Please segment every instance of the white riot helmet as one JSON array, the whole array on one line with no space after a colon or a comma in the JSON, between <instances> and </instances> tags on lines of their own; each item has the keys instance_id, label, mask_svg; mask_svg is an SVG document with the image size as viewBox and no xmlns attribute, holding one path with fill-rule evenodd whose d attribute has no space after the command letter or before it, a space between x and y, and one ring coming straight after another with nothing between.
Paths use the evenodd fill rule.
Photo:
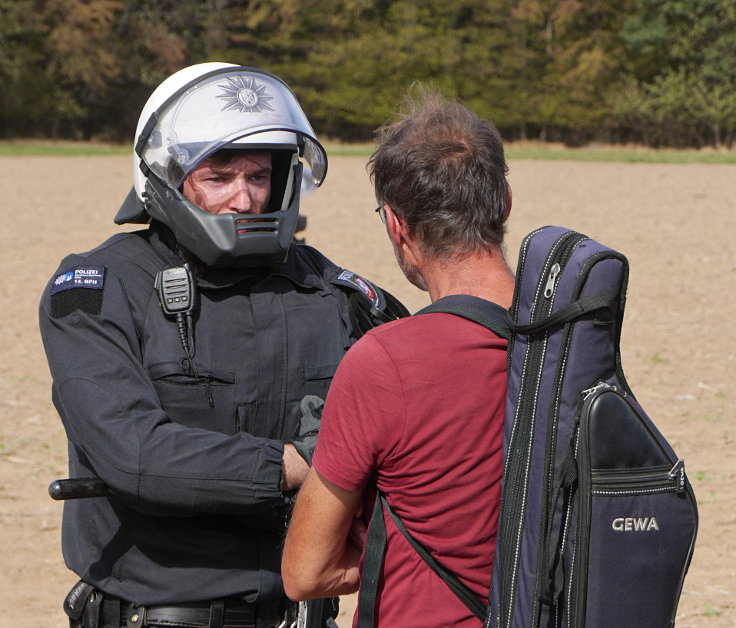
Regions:
<instances>
[{"instance_id":1,"label":"white riot helmet","mask_svg":"<svg viewBox=\"0 0 736 628\"><path fill-rule=\"evenodd\" d=\"M133 159L134 186L115 218L115 223L146 222L153 218L167 225L173 232L178 242L208 266L217 267L260 265L282 262L291 243L297 224L303 169L306 176L305 187L320 186L326 173L328 158L290 88L275 75L253 68L222 63L202 63L183 69L166 79L153 93L144 107L137 125ZM242 150L269 151L272 156L271 193L268 212L259 214L211 214L193 205L181 193L182 182L201 161L219 150Z\"/></svg>"}]
</instances>

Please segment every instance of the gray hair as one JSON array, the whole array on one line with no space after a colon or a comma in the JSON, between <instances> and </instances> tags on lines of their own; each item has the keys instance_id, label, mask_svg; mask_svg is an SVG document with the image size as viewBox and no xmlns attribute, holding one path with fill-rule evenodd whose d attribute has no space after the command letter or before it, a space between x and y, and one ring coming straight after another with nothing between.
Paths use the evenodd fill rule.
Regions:
<instances>
[{"instance_id":1,"label":"gray hair","mask_svg":"<svg viewBox=\"0 0 736 628\"><path fill-rule=\"evenodd\" d=\"M407 225L413 236L417 237L426 253L436 257L448 257L478 252L501 244L504 236L504 223L510 196L502 140L493 123L482 119L457 101L446 98L437 90L419 86L411 89L406 99L405 112L395 121L379 128L375 133L379 146L369 159L368 168L379 203L388 205Z\"/></svg>"}]
</instances>

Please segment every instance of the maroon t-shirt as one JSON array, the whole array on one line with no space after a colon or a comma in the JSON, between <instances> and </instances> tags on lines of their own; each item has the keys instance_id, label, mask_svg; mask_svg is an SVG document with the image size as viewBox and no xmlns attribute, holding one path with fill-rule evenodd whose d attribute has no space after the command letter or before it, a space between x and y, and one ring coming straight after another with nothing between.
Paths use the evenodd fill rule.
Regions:
<instances>
[{"instance_id":1,"label":"maroon t-shirt","mask_svg":"<svg viewBox=\"0 0 736 628\"><path fill-rule=\"evenodd\" d=\"M351 348L338 368L327 399L314 458L315 469L330 482L348 490L363 490L373 478L411 534L443 565L460 578L485 604L488 595L495 545L500 500L502 469L502 439L506 385L506 341L479 325L448 313L431 313L404 319L375 328ZM377 626L412 628L476 626L482 625L432 570L426 565L386 515L387 550L378 591ZM369 519L371 504L366 504L365 518Z\"/></svg>"}]
</instances>

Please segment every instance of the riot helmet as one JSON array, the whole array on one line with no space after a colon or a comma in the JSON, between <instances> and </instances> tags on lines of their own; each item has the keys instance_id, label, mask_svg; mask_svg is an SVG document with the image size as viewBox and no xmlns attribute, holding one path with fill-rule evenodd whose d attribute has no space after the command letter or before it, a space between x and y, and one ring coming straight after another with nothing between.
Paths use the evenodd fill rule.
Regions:
<instances>
[{"instance_id":1,"label":"riot helmet","mask_svg":"<svg viewBox=\"0 0 736 628\"><path fill-rule=\"evenodd\" d=\"M280 78L263 70L223 63L202 63L180 70L161 83L144 106L137 125L133 155L133 188L115 218L115 223L161 221L172 231L178 242L209 267L260 266L282 261L292 241L298 219L300 195L303 188L320 186L326 174L327 158L293 92ZM214 153L225 150L264 151L271 153L272 164L270 201L266 212L258 214L212 214L197 207L182 194L182 183L196 166Z\"/></svg>"}]
</instances>

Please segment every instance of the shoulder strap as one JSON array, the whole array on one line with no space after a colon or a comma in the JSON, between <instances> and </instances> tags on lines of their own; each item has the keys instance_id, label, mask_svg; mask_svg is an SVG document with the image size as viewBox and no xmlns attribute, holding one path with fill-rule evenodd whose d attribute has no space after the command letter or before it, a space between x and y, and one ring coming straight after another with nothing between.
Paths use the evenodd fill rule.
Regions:
<instances>
[{"instance_id":1,"label":"shoulder strap","mask_svg":"<svg viewBox=\"0 0 736 628\"><path fill-rule=\"evenodd\" d=\"M488 607L482 603L474 593L453 574L434 559L431 555L408 531L399 517L393 512L384 496L378 491L376 498L367 536L359 596L358 628L372 628L375 624L375 604L377 589L386 543L386 531L383 513L384 508L406 539L429 566L447 585L450 589L478 619L484 622Z\"/></svg>"},{"instance_id":2,"label":"shoulder strap","mask_svg":"<svg viewBox=\"0 0 736 628\"><path fill-rule=\"evenodd\" d=\"M449 295L418 311L417 314L434 313L440 312L453 314L468 319L489 329L501 337L511 340L511 326L506 309L490 301L469 295Z\"/></svg>"}]
</instances>

